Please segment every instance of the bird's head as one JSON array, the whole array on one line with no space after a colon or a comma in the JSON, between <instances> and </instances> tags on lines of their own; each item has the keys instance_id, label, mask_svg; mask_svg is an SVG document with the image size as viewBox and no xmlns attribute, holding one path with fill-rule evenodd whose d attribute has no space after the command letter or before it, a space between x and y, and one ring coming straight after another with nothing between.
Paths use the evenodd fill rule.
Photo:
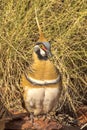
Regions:
<instances>
[{"instance_id":1,"label":"bird's head","mask_svg":"<svg viewBox=\"0 0 87 130\"><path fill-rule=\"evenodd\" d=\"M37 55L39 58L40 59L49 59L47 58L51 57L52 53L51 55L51 47L50 43L46 41L45 43L44 41L40 42L38 41L34 47L34 51Z\"/></svg>"}]
</instances>

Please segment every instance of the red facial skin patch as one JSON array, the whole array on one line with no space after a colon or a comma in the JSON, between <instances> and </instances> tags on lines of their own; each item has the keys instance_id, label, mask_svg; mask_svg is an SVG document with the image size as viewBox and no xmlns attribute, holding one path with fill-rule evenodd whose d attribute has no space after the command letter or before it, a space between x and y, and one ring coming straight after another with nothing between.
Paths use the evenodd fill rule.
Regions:
<instances>
[{"instance_id":1,"label":"red facial skin patch","mask_svg":"<svg viewBox=\"0 0 87 130\"><path fill-rule=\"evenodd\" d=\"M42 49L45 51L47 51L47 50L43 45Z\"/></svg>"}]
</instances>

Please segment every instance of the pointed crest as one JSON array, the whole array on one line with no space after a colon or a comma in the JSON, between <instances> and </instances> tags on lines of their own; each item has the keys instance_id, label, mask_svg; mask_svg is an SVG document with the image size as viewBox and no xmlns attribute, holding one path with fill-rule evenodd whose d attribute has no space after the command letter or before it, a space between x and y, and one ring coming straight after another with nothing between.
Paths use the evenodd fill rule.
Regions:
<instances>
[{"instance_id":1,"label":"pointed crest","mask_svg":"<svg viewBox=\"0 0 87 130\"><path fill-rule=\"evenodd\" d=\"M39 31L39 40L37 41L42 42L46 42L47 41L42 32L38 19L37 15L37 11L35 7L35 15L37 24Z\"/></svg>"}]
</instances>

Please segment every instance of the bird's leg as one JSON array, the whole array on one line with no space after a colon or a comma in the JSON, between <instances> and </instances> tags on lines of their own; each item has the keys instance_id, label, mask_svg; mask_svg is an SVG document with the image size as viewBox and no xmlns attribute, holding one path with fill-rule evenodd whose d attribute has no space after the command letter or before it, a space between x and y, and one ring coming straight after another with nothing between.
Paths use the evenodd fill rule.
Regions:
<instances>
[{"instance_id":1,"label":"bird's leg","mask_svg":"<svg viewBox=\"0 0 87 130\"><path fill-rule=\"evenodd\" d=\"M32 124L33 126L34 120L34 113L32 112L31 111L30 118Z\"/></svg>"},{"instance_id":2,"label":"bird's leg","mask_svg":"<svg viewBox=\"0 0 87 130\"><path fill-rule=\"evenodd\" d=\"M48 124L51 120L51 117L49 113L48 114L47 112L46 117L48 121Z\"/></svg>"}]
</instances>

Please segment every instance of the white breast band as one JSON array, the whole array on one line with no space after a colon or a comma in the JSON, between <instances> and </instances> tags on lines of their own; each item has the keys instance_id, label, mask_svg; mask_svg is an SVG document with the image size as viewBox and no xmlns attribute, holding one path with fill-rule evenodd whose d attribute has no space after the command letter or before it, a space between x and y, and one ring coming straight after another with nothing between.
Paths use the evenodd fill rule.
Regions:
<instances>
[{"instance_id":1,"label":"white breast band","mask_svg":"<svg viewBox=\"0 0 87 130\"><path fill-rule=\"evenodd\" d=\"M29 75L25 74L26 79L33 84L38 85L42 85L40 86L44 85L55 84L59 82L61 78L60 73L59 75L56 79L50 80L38 80L28 76Z\"/></svg>"}]
</instances>

